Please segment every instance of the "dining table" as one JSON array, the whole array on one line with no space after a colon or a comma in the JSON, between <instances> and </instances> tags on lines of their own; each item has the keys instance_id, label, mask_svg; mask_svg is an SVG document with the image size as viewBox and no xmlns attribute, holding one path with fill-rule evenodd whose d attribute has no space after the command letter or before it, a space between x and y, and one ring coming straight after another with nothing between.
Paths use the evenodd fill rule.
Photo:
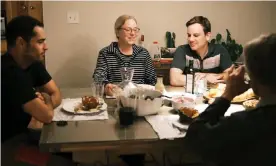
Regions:
<instances>
[{"instance_id":1,"label":"dining table","mask_svg":"<svg viewBox=\"0 0 276 166\"><path fill-rule=\"evenodd\" d=\"M72 121L68 120L65 125L58 125L58 121L54 121L51 123L43 126L40 138L39 145L41 151L50 152L69 152L73 153L73 159L77 162L88 162L87 159L80 159L86 154L86 158L90 158L91 156L90 152L103 152L105 163L109 163L108 153L117 152L121 154L129 152L134 153L143 153L151 151L159 152L162 164L164 166L166 150L171 149L174 151L178 150L194 157L192 153L185 142L185 131L183 137L170 139L160 139L156 131L154 130L152 125L147 121L145 117L138 117L132 125L126 127L119 124L118 116L115 111L117 106L116 98L104 98L105 102L107 105L108 118L103 120L92 120ZM91 95L91 88L64 88L60 90L64 100L65 99L69 99L78 98L84 96ZM185 91L184 87L165 86L166 92L174 93L184 93ZM171 106L165 106L166 114L170 114L173 109ZM196 101L198 104L203 103L202 97L198 97Z\"/></svg>"}]
</instances>

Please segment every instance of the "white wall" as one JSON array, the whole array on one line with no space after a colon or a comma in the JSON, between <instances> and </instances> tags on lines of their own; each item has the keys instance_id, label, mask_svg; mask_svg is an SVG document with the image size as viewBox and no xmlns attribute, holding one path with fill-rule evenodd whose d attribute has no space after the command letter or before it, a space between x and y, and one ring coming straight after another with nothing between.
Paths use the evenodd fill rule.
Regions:
<instances>
[{"instance_id":1,"label":"white wall","mask_svg":"<svg viewBox=\"0 0 276 166\"><path fill-rule=\"evenodd\" d=\"M276 32L276 2L166 2L143 2L88 2L59 2L43 1L43 15L48 44L49 48L46 59L47 69L60 87L88 87L91 81L91 77L94 70L99 50L104 47L110 44L111 41L115 40L114 31L114 23L117 17L123 14L127 14L135 16L138 22L139 27L145 36L145 44L148 44L157 39L162 46L165 46L165 31L172 31L176 33L176 45L180 45L186 42L186 30L185 23L191 18L196 15L202 15L207 17L210 21L212 25L212 32L214 36L219 32L225 36L225 29L228 28L236 40L242 44L264 32ZM79 11L80 17L80 24L67 24L67 11Z\"/></svg>"}]
</instances>

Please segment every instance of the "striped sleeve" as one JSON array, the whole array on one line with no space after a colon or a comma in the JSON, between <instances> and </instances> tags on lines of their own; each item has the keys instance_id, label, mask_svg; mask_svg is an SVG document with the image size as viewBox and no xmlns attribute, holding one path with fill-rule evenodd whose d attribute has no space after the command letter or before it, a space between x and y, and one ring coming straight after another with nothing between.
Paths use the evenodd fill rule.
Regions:
<instances>
[{"instance_id":1,"label":"striped sleeve","mask_svg":"<svg viewBox=\"0 0 276 166\"><path fill-rule=\"evenodd\" d=\"M146 53L145 68L145 84L155 85L157 81L157 78L156 73L154 68L153 63L149 54L147 50L145 51Z\"/></svg>"},{"instance_id":2,"label":"striped sleeve","mask_svg":"<svg viewBox=\"0 0 276 166\"><path fill-rule=\"evenodd\" d=\"M107 83L109 83L109 81L107 77L107 65L106 58L102 50L101 52L100 50L99 55L97 61L96 67L94 71L93 78L96 81Z\"/></svg>"}]
</instances>

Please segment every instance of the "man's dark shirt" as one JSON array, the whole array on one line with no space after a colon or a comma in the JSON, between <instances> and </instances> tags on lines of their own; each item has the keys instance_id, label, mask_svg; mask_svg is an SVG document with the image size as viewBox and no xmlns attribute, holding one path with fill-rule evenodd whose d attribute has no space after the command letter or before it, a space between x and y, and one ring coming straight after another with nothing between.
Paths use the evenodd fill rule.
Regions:
<instances>
[{"instance_id":1,"label":"man's dark shirt","mask_svg":"<svg viewBox=\"0 0 276 166\"><path fill-rule=\"evenodd\" d=\"M46 70L43 64L39 62L34 63L25 70L19 67L13 59L11 55L7 54L1 56L1 92L1 131L2 129L1 138L1 143L8 139L27 130L27 127L31 119L31 115L23 111L23 105L37 97L35 93L35 88L44 85L49 82L52 78Z\"/></svg>"},{"instance_id":2,"label":"man's dark shirt","mask_svg":"<svg viewBox=\"0 0 276 166\"><path fill-rule=\"evenodd\" d=\"M174 54L174 58L172 63L171 68L176 68L181 69L184 73L186 67L190 66L189 65L189 60L194 60L194 66L195 72L208 73L221 73L232 65L231 57L230 56L227 50L221 45L209 43L208 48L208 52L206 56L205 56L203 60L201 58L195 51L191 50L190 46L188 44L179 46L176 50Z\"/></svg>"},{"instance_id":3,"label":"man's dark shirt","mask_svg":"<svg viewBox=\"0 0 276 166\"><path fill-rule=\"evenodd\" d=\"M210 162L220 165L235 166L255 165L276 166L276 160L275 156L276 148L276 119L275 121L276 113L276 100L275 97L267 100L261 100L258 106L254 109L235 113L228 117L223 117L230 105L230 101L223 98L218 98L190 125L186 136L186 140L192 149L196 150L197 153L201 155L204 160Z\"/></svg>"}]
</instances>

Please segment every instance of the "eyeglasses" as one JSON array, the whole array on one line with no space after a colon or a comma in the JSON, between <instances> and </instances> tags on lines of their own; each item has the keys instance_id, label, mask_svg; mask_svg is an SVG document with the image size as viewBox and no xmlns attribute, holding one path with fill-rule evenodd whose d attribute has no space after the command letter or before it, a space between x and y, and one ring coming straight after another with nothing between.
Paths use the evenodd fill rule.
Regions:
<instances>
[{"instance_id":1,"label":"eyeglasses","mask_svg":"<svg viewBox=\"0 0 276 166\"><path fill-rule=\"evenodd\" d=\"M122 29L127 33L132 33L130 32L138 33L140 30L140 28L132 28L134 29L130 28L119 28Z\"/></svg>"}]
</instances>

